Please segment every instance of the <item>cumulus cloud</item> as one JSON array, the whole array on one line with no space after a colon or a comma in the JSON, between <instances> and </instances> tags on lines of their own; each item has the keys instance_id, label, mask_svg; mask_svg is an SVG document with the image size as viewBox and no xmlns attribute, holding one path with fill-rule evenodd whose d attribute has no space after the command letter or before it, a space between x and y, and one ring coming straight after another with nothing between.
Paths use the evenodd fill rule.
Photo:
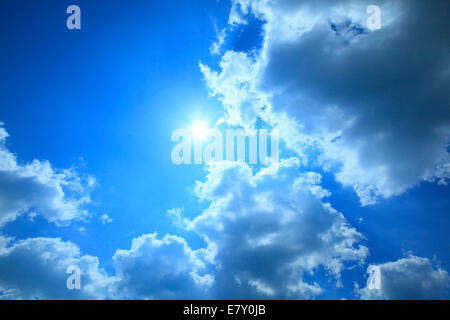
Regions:
<instances>
[{"instance_id":1,"label":"cumulus cloud","mask_svg":"<svg viewBox=\"0 0 450 320\"><path fill-rule=\"evenodd\" d=\"M54 169L48 161L33 160L31 163L23 164L18 163L15 156L6 148L5 143L8 134L0 122L0 226L10 221L14 221L18 215L33 211L33 215L39 214L49 221L59 224L63 224L73 219L82 219L87 213L82 206L90 201L88 191L96 182L92 176L81 176L73 169Z\"/></svg>"},{"instance_id":2,"label":"cumulus cloud","mask_svg":"<svg viewBox=\"0 0 450 320\"><path fill-rule=\"evenodd\" d=\"M80 249L74 244L70 242L65 242L58 238L33 238L16 241L0 237L0 299L101 299L110 296L109 288L113 279L107 276L103 269L99 269L99 261L97 257L80 254ZM66 272L70 265L77 265L81 271L81 290L69 290L66 285L67 278L71 275Z\"/></svg>"},{"instance_id":3,"label":"cumulus cloud","mask_svg":"<svg viewBox=\"0 0 450 320\"><path fill-rule=\"evenodd\" d=\"M33 238L15 241L11 238L0 237L0 299L123 299L127 298L148 299L196 299L208 297L208 290L214 282L214 277L207 272L209 263L204 249L193 251L182 238L170 235L166 235L160 240L155 233L143 235L133 240L130 250L117 250L113 258L114 266L114 275L108 275L99 265L99 259L93 256L80 254L80 249L73 243L63 241L59 238ZM67 272L69 266L77 266L80 270L80 289L69 290L67 286L67 280L72 274Z\"/></svg>"},{"instance_id":4,"label":"cumulus cloud","mask_svg":"<svg viewBox=\"0 0 450 320\"><path fill-rule=\"evenodd\" d=\"M313 274L322 266L339 283L340 273L345 267L346 263L361 263L368 254L367 248L358 243L363 239L362 235L349 225L343 215L332 208L330 204L321 200L330 193L319 186L321 177L316 173L299 173L299 163L296 158L281 161L277 175L267 176L260 173L253 174L250 168L245 163L227 162L212 163L209 167L206 181L197 183L195 191L199 198L210 202L209 206L202 214L191 220L184 218L178 211L178 216L188 228L202 236L208 243L207 251L215 266L215 282L213 294L217 298L310 298L321 294L323 290L317 282L305 280L305 276Z\"/></svg>"},{"instance_id":5,"label":"cumulus cloud","mask_svg":"<svg viewBox=\"0 0 450 320\"><path fill-rule=\"evenodd\" d=\"M107 214L103 214L100 218L100 220L102 223L103 224L107 224L112 222L113 221L112 218L110 218Z\"/></svg>"},{"instance_id":6,"label":"cumulus cloud","mask_svg":"<svg viewBox=\"0 0 450 320\"><path fill-rule=\"evenodd\" d=\"M392 262L376 265L380 268L381 276L381 289L371 289L367 287L357 290L362 299L367 299L371 300L378 299L444 299L449 287L450 278L447 272L443 269L434 267L429 259L411 255L411 256Z\"/></svg>"},{"instance_id":7,"label":"cumulus cloud","mask_svg":"<svg viewBox=\"0 0 450 320\"><path fill-rule=\"evenodd\" d=\"M121 297L152 299L195 299L204 298L214 279L207 271L204 256L204 250L193 251L187 244L184 239L176 236L166 235L161 240L157 239L157 233L152 233L133 239L130 250L117 250L113 258L116 272L117 281L115 285L115 291L120 293Z\"/></svg>"},{"instance_id":8,"label":"cumulus cloud","mask_svg":"<svg viewBox=\"0 0 450 320\"><path fill-rule=\"evenodd\" d=\"M381 4L382 28L373 32L366 29L365 21L368 17L364 4L359 1L297 1L235 0L230 17L230 24L247 23L246 16L250 13L265 21L263 45L259 54L228 51L223 55L219 71L213 71L204 65L202 69L212 94L217 95L224 104L229 122L252 126L259 117L274 125L282 127L280 137L286 139L286 146L298 152L299 156L306 157L310 148L320 150L320 158L303 160L317 160L327 170L332 170L343 185L352 186L359 196L363 205L374 204L379 197L386 198L400 194L422 181L436 181L441 184L448 183L450 158L448 151L450 132L449 94L450 72L450 41L447 36L450 25L446 1L386 1Z\"/></svg>"}]
</instances>

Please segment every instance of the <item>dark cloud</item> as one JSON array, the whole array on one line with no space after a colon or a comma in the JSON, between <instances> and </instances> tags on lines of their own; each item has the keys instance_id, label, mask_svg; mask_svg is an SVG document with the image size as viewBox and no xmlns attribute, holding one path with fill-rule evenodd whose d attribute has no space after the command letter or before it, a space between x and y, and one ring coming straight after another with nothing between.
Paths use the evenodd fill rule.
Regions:
<instances>
[{"instance_id":1,"label":"dark cloud","mask_svg":"<svg viewBox=\"0 0 450 320\"><path fill-rule=\"evenodd\" d=\"M368 254L367 248L358 244L362 239L362 235L348 225L343 215L321 200L328 192L320 187L320 175L313 173L298 173L299 163L294 158L282 162L276 176L253 175L248 165L227 162L214 164L210 167L206 181L197 184L196 192L199 197L210 201L210 205L203 213L188 224L188 228L203 236L209 245L208 249L214 253L214 262L216 266L214 287L216 298L309 298L322 294L322 289L318 283L304 280L304 275L314 273L321 265L336 279L338 286L341 271L347 262L362 262Z\"/></svg>"},{"instance_id":2,"label":"dark cloud","mask_svg":"<svg viewBox=\"0 0 450 320\"><path fill-rule=\"evenodd\" d=\"M233 14L238 15L241 7L241 20L245 19L245 13L252 12L266 22L263 48L255 61L244 53L227 52L223 55L220 72L214 72L203 66L205 77L213 93L219 96L227 111L232 124L238 117L246 127L255 122L258 116L280 127L287 146L297 151L303 158L309 148L319 148L321 155L317 160L328 170L332 170L341 183L354 187L364 205L374 203L377 198L397 195L424 180L445 184L449 176L449 155L447 151L450 134L450 94L448 89L450 82L450 13L448 1L385 1L381 3L382 26L380 30L370 31L366 28L366 6L359 1L318 1L313 3L304 1L235 1Z\"/></svg>"}]
</instances>

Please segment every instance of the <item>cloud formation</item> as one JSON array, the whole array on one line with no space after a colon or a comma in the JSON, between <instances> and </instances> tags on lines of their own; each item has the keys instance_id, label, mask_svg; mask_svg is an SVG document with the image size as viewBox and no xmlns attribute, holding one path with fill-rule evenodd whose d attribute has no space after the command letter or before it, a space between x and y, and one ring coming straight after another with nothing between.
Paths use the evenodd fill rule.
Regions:
<instances>
[{"instance_id":1,"label":"cloud formation","mask_svg":"<svg viewBox=\"0 0 450 320\"><path fill-rule=\"evenodd\" d=\"M185 218L181 209L170 211L181 227L199 234L208 244L206 248L193 250L183 238L171 235L158 239L156 233L146 234L132 240L130 250L117 250L113 257L114 273L109 276L100 268L98 258L85 255L81 257L79 248L72 243L53 238L38 238L15 241L1 237L0 266L0 291L3 298L47 299L52 298L81 298L85 299L112 298L166 299L235 298L310 298L320 295L323 291L319 283L304 278L316 273L322 266L339 287L341 271L349 264L362 263L368 254L368 249L360 244L364 237L348 224L345 218L328 203L321 201L330 193L320 187L320 175L312 172L299 173L299 160L293 158L282 161L277 175L268 176L261 173L253 174L247 164L226 161L209 166L206 181L196 183L195 192L198 198L209 202L208 208L192 220ZM66 268L71 264L79 265L82 270L82 291L68 290L65 286L67 277Z\"/></svg>"},{"instance_id":2,"label":"cloud formation","mask_svg":"<svg viewBox=\"0 0 450 320\"><path fill-rule=\"evenodd\" d=\"M16 217L24 213L39 214L49 221L59 224L67 224L70 220L83 218L88 214L83 208L84 204L90 202L89 191L96 181L90 176L81 176L73 169L53 169L49 161L34 160L30 163L22 165L18 163L15 156L6 148L5 143L8 134L0 122L0 226L16 219Z\"/></svg>"},{"instance_id":3,"label":"cloud formation","mask_svg":"<svg viewBox=\"0 0 450 320\"><path fill-rule=\"evenodd\" d=\"M360 244L363 236L348 224L343 215L332 208L331 204L321 201L330 193L320 187L320 175L312 172L299 173L299 160L292 158L281 162L279 172L273 176L265 176L261 172L253 174L251 169L245 163L227 162L214 163L207 167L208 173L205 181L197 183L195 190L198 197L209 202L209 207L191 221L185 218L178 211L178 216L189 230L195 231L207 241L210 254L215 266L215 282L213 295L217 298L309 298L320 295L323 290L317 282L305 280L305 275L313 275L321 266L339 283L340 274L347 264L363 262L368 254L367 248Z\"/></svg>"},{"instance_id":4,"label":"cloud formation","mask_svg":"<svg viewBox=\"0 0 450 320\"><path fill-rule=\"evenodd\" d=\"M424 2L411 0L406 4L387 0L382 6L382 29L371 32L365 28L366 10L359 1L235 0L230 15L230 30L222 29L211 51L218 55L234 25L246 25L248 15L252 14L264 21L261 52L224 52L217 72L202 64L201 69L211 90L223 103L228 124L252 127L259 118L277 128L287 147L296 152L298 157L282 160L277 174L269 176L253 172L247 164L225 161L207 166L207 179L196 184L195 195L207 204L207 208L193 219L186 218L180 208L169 211L180 226L201 236L208 243L206 248L193 250L182 237L167 235L159 239L156 233L145 234L132 240L131 248L117 250L113 257L113 274L109 275L101 268L97 257L82 254L75 244L56 238L37 238L18 240L0 237L0 299L143 298L147 299L210 298L274 298L305 299L319 297L324 291L317 275L324 270L337 287L341 285L340 276L345 268L363 264L368 255L363 236L326 200L330 193L322 187L320 173L302 171L302 164L315 161L334 173L338 182L354 188L363 205L373 204L381 197L387 198L401 193L424 180L445 184L450 176L448 147L450 127L448 82L450 75L449 41L446 35L450 20L443 1ZM63 224L86 215L83 205L89 201L88 191L94 180L79 176L74 169L64 170L54 169L48 161L35 160L28 164L20 164L5 145L8 132L0 125L0 227L26 213L41 214L47 221ZM427 258L411 257L379 265L382 276L382 290L358 289L362 299L417 299L442 298L448 288L448 272L434 267ZM80 291L66 289L67 267L74 264L82 269L82 287ZM109 222L110 218L103 214L101 222ZM319 157L314 157L310 150L319 151Z\"/></svg>"},{"instance_id":5,"label":"cloud formation","mask_svg":"<svg viewBox=\"0 0 450 320\"><path fill-rule=\"evenodd\" d=\"M193 251L182 238L166 234L160 241L155 233L143 235L132 240L132 244L129 250L117 250L113 257L114 267L114 275L108 275L105 270L99 267L99 258L88 255L81 255L79 247L71 242L66 242L58 238L32 238L15 241L11 238L0 237L0 299L141 299L198 299L207 297L209 289L214 282L213 276L206 273L204 250ZM80 289L69 290L67 286L67 280L72 273L67 273L69 265L80 268Z\"/></svg>"},{"instance_id":6,"label":"cloud formation","mask_svg":"<svg viewBox=\"0 0 450 320\"><path fill-rule=\"evenodd\" d=\"M97 257L83 254L76 244L56 238L30 238L22 240L0 236L0 299L127 299L199 299L212 298L309 299L324 293L318 275L322 270L339 288L341 273L344 269L363 264L369 252L363 244L364 236L349 225L344 216L325 201L331 193L321 187L321 175L313 172L302 172L299 158L281 159L278 172L272 176L260 171L255 173L246 163L225 161L212 163L206 167L207 173L205 180L196 182L194 192L197 198L208 203L208 207L193 219L185 218L183 207L168 211L178 225L201 236L208 246L194 251L183 238L170 234L158 239L157 233L145 234L132 240L130 249L118 249L113 256L113 269L110 275L102 268ZM448 289L448 273L442 269L433 267L427 258L412 257L380 265L383 289L375 291L364 288L357 291L362 299L442 298ZM66 285L68 277L67 268L74 265L81 269L81 290L69 290ZM2 148L4 165L9 155L13 168L22 168L8 150ZM49 207L41 206L41 214L47 218ZM0 131L4 139L7 132Z\"/></svg>"},{"instance_id":7,"label":"cloud formation","mask_svg":"<svg viewBox=\"0 0 450 320\"><path fill-rule=\"evenodd\" d=\"M75 244L63 241L59 238L33 238L15 241L0 236L0 299L102 299L110 296L109 288L112 280L99 266L99 258L88 255L81 255L80 250ZM81 290L69 290L66 285L67 278L71 275L66 273L67 269L71 264L79 267L81 271Z\"/></svg>"},{"instance_id":8,"label":"cloud formation","mask_svg":"<svg viewBox=\"0 0 450 320\"><path fill-rule=\"evenodd\" d=\"M235 0L230 17L230 24L246 24L248 15L252 14L264 21L262 50L258 52L224 52L218 72L202 65L202 70L213 95L217 95L224 104L230 124L240 123L245 126L252 126L258 117L280 128L280 137L306 161L317 161L327 170L334 172L337 180L346 186L353 186L363 205L374 204L380 196L386 198L400 194L424 180L445 184L450 176L450 160L448 150L450 131L449 94L450 72L450 41L447 35L450 25L446 0L427 3L420 1L386 1L381 5L382 25L381 30L369 31L366 27L366 7L359 1L297 1ZM313 149L321 152L317 160L308 152Z\"/></svg>"},{"instance_id":9,"label":"cloud formation","mask_svg":"<svg viewBox=\"0 0 450 320\"><path fill-rule=\"evenodd\" d=\"M203 250L195 251L191 249L183 238L166 234L161 240L157 239L157 233L152 233L133 239L130 250L117 250L113 258L117 280L114 290L123 298L160 299L197 299L204 298L214 279L210 274L205 273L206 266L202 258Z\"/></svg>"},{"instance_id":10,"label":"cloud formation","mask_svg":"<svg viewBox=\"0 0 450 320\"><path fill-rule=\"evenodd\" d=\"M188 246L183 238L167 235L160 240L155 233L141 236L133 240L130 250L117 250L113 257L114 267L113 275L109 275L99 267L99 258L88 255L81 255L80 248L72 242L64 241L59 238L31 238L20 240L0 235L0 299L89 299L122 298L168 299L185 298L205 298L214 280L213 276L207 273L205 253L202 249L195 251ZM64 170L53 169L48 161L35 160L29 164L22 165L17 162L16 157L5 147L5 140L8 136L6 130L0 125L0 229L5 223L15 220L17 216L27 213L32 216L39 214L50 222L64 224L74 219L83 218L87 213L82 209L82 205L90 200L87 192L96 183L91 176L80 177L74 169ZM66 283L69 276L66 271L69 266L78 266L81 272L81 289L68 290ZM100 218L102 223L109 223L113 220L104 213Z\"/></svg>"}]
</instances>

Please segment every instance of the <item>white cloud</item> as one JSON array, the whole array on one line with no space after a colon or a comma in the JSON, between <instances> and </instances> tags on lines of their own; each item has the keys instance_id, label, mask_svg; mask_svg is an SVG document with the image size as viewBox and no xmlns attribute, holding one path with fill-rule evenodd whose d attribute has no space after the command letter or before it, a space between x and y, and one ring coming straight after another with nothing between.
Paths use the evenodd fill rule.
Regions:
<instances>
[{"instance_id":1,"label":"white cloud","mask_svg":"<svg viewBox=\"0 0 450 320\"><path fill-rule=\"evenodd\" d=\"M155 233L133 239L130 250L117 250L113 258L115 274L109 275L100 268L98 258L80 254L80 250L75 244L56 238L35 238L15 241L10 238L0 237L0 295L5 299L125 298L165 299L219 297L280 297L309 298L323 293L318 283L304 280L304 275L313 273L321 265L339 281L340 273L347 261L362 262L368 253L367 248L354 246L362 240L362 235L348 225L344 217L321 199L330 194L320 187L320 175L313 173L298 173L299 161L293 158L283 161L277 175L268 177L260 173L254 175L247 165L227 161L210 165L206 181L197 183L195 190L197 197L211 202L209 208L192 221L183 216L183 208L170 209L168 213L181 222L180 226L195 231L207 240L208 248L192 250L183 238L167 235L160 240ZM7 200L10 207L11 219L32 209L51 221L59 222L78 217L79 207L74 198L67 199L66 192L83 193L86 188L73 170L54 171L48 162L35 161L31 164L19 165L13 155L2 144L2 173L10 178L2 181L1 197ZM67 290L66 285L68 265L79 265L82 271L82 290ZM105 214L99 218L103 223L110 222L111 218ZM6 131L0 131L1 135L6 138ZM87 184L95 185L91 178Z\"/></svg>"},{"instance_id":2,"label":"white cloud","mask_svg":"<svg viewBox=\"0 0 450 320\"><path fill-rule=\"evenodd\" d=\"M143 235L133 240L130 250L117 250L113 258L114 264L114 275L110 276L103 269L99 268L99 258L80 254L80 249L74 244L70 242L65 242L58 238L33 238L15 241L11 238L0 237L0 299L122 299L126 298L149 299L197 299L207 297L209 289L214 282L214 277L206 272L209 264L205 254L205 250L192 251L182 238L168 235L159 240L156 233ZM81 271L81 290L69 290L66 285L68 277L72 275L66 272L68 267L73 265L78 266Z\"/></svg>"},{"instance_id":3,"label":"white cloud","mask_svg":"<svg viewBox=\"0 0 450 320\"><path fill-rule=\"evenodd\" d=\"M112 223L113 219L108 216L107 214L103 214L100 218L100 220L102 223L103 224L107 224Z\"/></svg>"},{"instance_id":4,"label":"white cloud","mask_svg":"<svg viewBox=\"0 0 450 320\"><path fill-rule=\"evenodd\" d=\"M80 249L74 244L70 242L64 242L57 238L34 238L13 242L13 240L0 237L0 299L101 299L110 296L109 288L113 279L108 277L103 270L99 268L99 262L97 257L80 254ZM67 267L71 265L77 265L81 270L81 290L69 290L66 285L67 278L71 275L66 273Z\"/></svg>"},{"instance_id":5,"label":"white cloud","mask_svg":"<svg viewBox=\"0 0 450 320\"><path fill-rule=\"evenodd\" d=\"M184 239L176 236L166 235L161 240L157 239L157 234L153 233L133 239L130 250L117 250L113 258L118 281L115 285L116 290L122 297L152 299L195 299L204 298L214 279L210 274L205 273L206 269L203 250L194 251L187 244Z\"/></svg>"},{"instance_id":6,"label":"white cloud","mask_svg":"<svg viewBox=\"0 0 450 320\"><path fill-rule=\"evenodd\" d=\"M394 262L390 262L378 265L381 272L381 289L371 289L367 287L357 290L362 299L421 299L445 299L445 295L448 291L450 278L447 272L443 269L434 267L429 259L410 255L408 258L400 259Z\"/></svg>"},{"instance_id":7,"label":"white cloud","mask_svg":"<svg viewBox=\"0 0 450 320\"><path fill-rule=\"evenodd\" d=\"M204 298L214 279L207 271L205 250L192 250L182 238L169 235L159 240L154 233L142 236L133 240L130 250L117 250L113 258L115 269L114 276L108 276L99 266L98 257L80 254L80 249L72 242L65 242L58 238L33 238L15 241L0 235L0 299L92 299L115 298L145 298L168 299L180 297ZM97 183L92 176L80 177L74 169L64 170L53 169L48 161L35 160L28 164L22 165L18 163L15 156L6 148L4 143L8 135L5 129L0 125L0 227L23 213L29 213L31 218L39 214L49 221L62 224L74 219L83 218L87 213L80 207L90 200L87 191ZM68 290L65 282L69 276L65 271L69 265L78 265L81 270L81 290ZM104 225L113 221L106 213L99 218ZM86 232L85 227L78 227L81 234Z\"/></svg>"},{"instance_id":8,"label":"white cloud","mask_svg":"<svg viewBox=\"0 0 450 320\"><path fill-rule=\"evenodd\" d=\"M416 0L407 2L387 1L382 4L382 29L372 32L365 30L366 4L356 1L297 1L235 0L230 17L230 24L246 23L246 15L249 11L265 21L263 45L260 54L228 51L223 55L219 71L213 71L205 66L201 68L212 94L217 95L224 105L229 123L234 124L241 122L245 126L253 125L258 116L275 126L279 126L287 147L295 150L304 158L312 147L319 150L321 155L318 159L310 156L309 161L316 160L326 169L334 172L337 180L347 186L352 186L359 196L363 205L374 204L379 197L386 198L400 194L422 181L435 181L446 185L449 176L450 158L447 150L450 135L449 82L450 42L446 36L450 21L444 1L425 2Z\"/></svg>"},{"instance_id":9,"label":"white cloud","mask_svg":"<svg viewBox=\"0 0 450 320\"><path fill-rule=\"evenodd\" d=\"M277 175L269 176L254 174L246 164L226 161L218 163L214 163L209 166L206 181L197 183L195 191L199 198L210 202L209 208L191 221L182 218L188 229L194 231L203 237L208 243L208 254L216 266L215 275L214 296L218 298L309 298L319 295L322 291L318 283L305 280L304 275L314 274L321 265L334 277L339 286L340 273L348 262L361 263L368 254L367 248L358 244L363 238L361 234L349 226L342 214L333 209L329 203L322 202L322 198L330 194L319 186L321 175L314 173L299 173L299 163L296 158L281 161Z\"/></svg>"},{"instance_id":10,"label":"white cloud","mask_svg":"<svg viewBox=\"0 0 450 320\"><path fill-rule=\"evenodd\" d=\"M73 168L61 170L52 168L51 164L47 161L34 160L30 163L24 164L19 164L14 155L5 147L5 140L8 135L1 123L0 128L0 226L16 219L16 217L32 210L35 216L37 212L49 221L59 224L63 224L73 219L81 219L88 213L82 209L83 205L91 201L88 192L95 182L91 176L81 177Z\"/></svg>"},{"instance_id":11,"label":"white cloud","mask_svg":"<svg viewBox=\"0 0 450 320\"><path fill-rule=\"evenodd\" d=\"M220 73L213 71L205 65L201 64L199 65L211 90L210 94L218 97L223 104L226 111L227 122L232 125L243 125L252 120L257 114L259 106L264 106L264 101L259 101L260 97L250 87L255 77L255 70L250 57L243 53L227 51L223 56L220 62L220 66L222 70ZM241 108L245 108L245 113L241 112Z\"/></svg>"}]
</instances>

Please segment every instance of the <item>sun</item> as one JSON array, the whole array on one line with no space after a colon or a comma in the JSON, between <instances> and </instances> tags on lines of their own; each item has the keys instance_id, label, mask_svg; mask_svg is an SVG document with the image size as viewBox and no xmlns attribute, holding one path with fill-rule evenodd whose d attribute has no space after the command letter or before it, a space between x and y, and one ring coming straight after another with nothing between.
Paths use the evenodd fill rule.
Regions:
<instances>
[{"instance_id":1,"label":"sun","mask_svg":"<svg viewBox=\"0 0 450 320\"><path fill-rule=\"evenodd\" d=\"M201 121L194 121L194 122L191 128L190 129L192 133L194 139L203 140L207 139L209 132L209 130L205 122Z\"/></svg>"}]
</instances>

